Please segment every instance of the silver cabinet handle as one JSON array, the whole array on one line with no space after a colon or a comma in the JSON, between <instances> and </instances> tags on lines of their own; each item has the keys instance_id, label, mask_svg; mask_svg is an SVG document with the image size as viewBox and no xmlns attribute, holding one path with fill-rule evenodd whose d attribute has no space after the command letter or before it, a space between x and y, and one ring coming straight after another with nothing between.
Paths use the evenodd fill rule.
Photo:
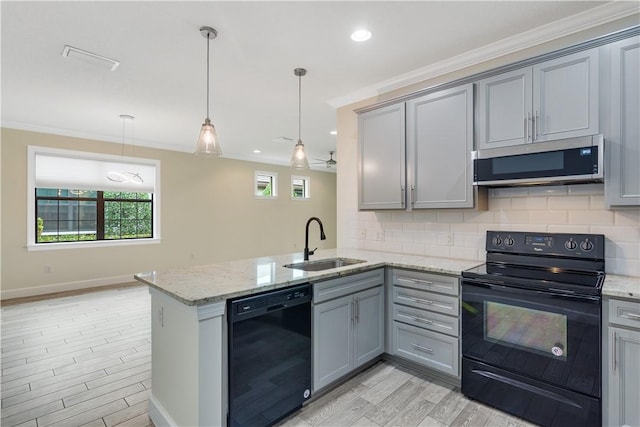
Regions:
<instances>
[{"instance_id":1,"label":"silver cabinet handle","mask_svg":"<svg viewBox=\"0 0 640 427\"><path fill-rule=\"evenodd\" d=\"M617 367L616 359L617 357L617 333L614 329L613 333L612 352L612 372L615 372Z\"/></svg>"},{"instance_id":2,"label":"silver cabinet handle","mask_svg":"<svg viewBox=\"0 0 640 427\"><path fill-rule=\"evenodd\" d=\"M404 207L405 207L405 187L403 186L401 186L401 206Z\"/></svg>"},{"instance_id":3,"label":"silver cabinet handle","mask_svg":"<svg viewBox=\"0 0 640 427\"><path fill-rule=\"evenodd\" d=\"M640 314L630 313L626 313L621 316L622 317L624 317L635 320L640 320Z\"/></svg>"},{"instance_id":4,"label":"silver cabinet handle","mask_svg":"<svg viewBox=\"0 0 640 427\"><path fill-rule=\"evenodd\" d=\"M535 115L533 121L533 130L534 134L533 136L534 140L537 140L539 136L539 118L538 111L535 111Z\"/></svg>"},{"instance_id":5,"label":"silver cabinet handle","mask_svg":"<svg viewBox=\"0 0 640 427\"><path fill-rule=\"evenodd\" d=\"M529 140L528 135L529 119L529 115L526 115L528 116L524 118L524 138L525 142Z\"/></svg>"},{"instance_id":6,"label":"silver cabinet handle","mask_svg":"<svg viewBox=\"0 0 640 427\"><path fill-rule=\"evenodd\" d=\"M406 278L402 277L397 280L401 281L405 281L420 284L432 285L435 283L434 282L426 280L411 278Z\"/></svg>"},{"instance_id":7,"label":"silver cabinet handle","mask_svg":"<svg viewBox=\"0 0 640 427\"><path fill-rule=\"evenodd\" d=\"M410 205L413 207L415 203L414 198L414 192L415 190L414 185L411 185L410 190Z\"/></svg>"},{"instance_id":8,"label":"silver cabinet handle","mask_svg":"<svg viewBox=\"0 0 640 427\"><path fill-rule=\"evenodd\" d=\"M415 316L410 316L414 321L427 324L433 324L434 322L432 320Z\"/></svg>"},{"instance_id":9,"label":"silver cabinet handle","mask_svg":"<svg viewBox=\"0 0 640 427\"><path fill-rule=\"evenodd\" d=\"M433 305L434 302L430 300L423 299L412 297L409 298L409 299L415 302L429 305Z\"/></svg>"},{"instance_id":10,"label":"silver cabinet handle","mask_svg":"<svg viewBox=\"0 0 640 427\"><path fill-rule=\"evenodd\" d=\"M354 300L355 308L355 321L358 322L359 320L359 297L355 297L355 302Z\"/></svg>"},{"instance_id":11,"label":"silver cabinet handle","mask_svg":"<svg viewBox=\"0 0 640 427\"><path fill-rule=\"evenodd\" d=\"M355 323L355 302L353 299L350 304L351 306L351 319L352 323Z\"/></svg>"},{"instance_id":12,"label":"silver cabinet handle","mask_svg":"<svg viewBox=\"0 0 640 427\"><path fill-rule=\"evenodd\" d=\"M412 347L420 351L431 354L432 352L433 354L433 349L419 345L415 343L412 343Z\"/></svg>"}]
</instances>

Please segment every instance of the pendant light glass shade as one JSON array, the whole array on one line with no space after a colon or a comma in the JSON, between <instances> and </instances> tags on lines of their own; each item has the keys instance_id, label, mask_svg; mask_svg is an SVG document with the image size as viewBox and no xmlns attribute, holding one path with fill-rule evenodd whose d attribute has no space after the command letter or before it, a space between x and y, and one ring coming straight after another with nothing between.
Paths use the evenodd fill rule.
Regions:
<instances>
[{"instance_id":1,"label":"pendant light glass shade","mask_svg":"<svg viewBox=\"0 0 640 427\"><path fill-rule=\"evenodd\" d=\"M207 117L202 125L196 145L195 155L210 157L219 157L222 153L215 127L211 122L209 118Z\"/></svg>"},{"instance_id":2,"label":"pendant light glass shade","mask_svg":"<svg viewBox=\"0 0 640 427\"><path fill-rule=\"evenodd\" d=\"M304 145L301 139L301 77L306 74L306 69L302 68L296 68L294 71L294 75L298 76L299 80L299 134L298 140L295 146L290 162L290 167L298 170L305 169L309 169L309 163L308 158L305 151Z\"/></svg>"},{"instance_id":3,"label":"pendant light glass shade","mask_svg":"<svg viewBox=\"0 0 640 427\"><path fill-rule=\"evenodd\" d=\"M301 140L298 140L297 144L295 145L294 150L290 162L290 167L297 169L309 169L309 165L308 158L305 151L304 146Z\"/></svg>"},{"instance_id":4,"label":"pendant light glass shade","mask_svg":"<svg viewBox=\"0 0 640 427\"><path fill-rule=\"evenodd\" d=\"M217 37L217 31L211 27L204 26L200 28L201 35L207 39L207 115L201 127L198 139L196 143L195 154L199 156L210 157L218 157L222 155L222 152L215 126L211 122L209 115L209 56L209 46L210 40Z\"/></svg>"}]
</instances>

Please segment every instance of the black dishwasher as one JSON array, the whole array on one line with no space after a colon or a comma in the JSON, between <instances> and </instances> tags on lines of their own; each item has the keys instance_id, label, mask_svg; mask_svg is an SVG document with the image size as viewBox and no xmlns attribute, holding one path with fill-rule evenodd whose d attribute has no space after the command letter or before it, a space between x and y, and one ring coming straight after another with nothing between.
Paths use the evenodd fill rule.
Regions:
<instances>
[{"instance_id":1,"label":"black dishwasher","mask_svg":"<svg viewBox=\"0 0 640 427\"><path fill-rule=\"evenodd\" d=\"M228 301L229 343L228 349L229 363L229 397L228 426L271 426L301 407L302 403L310 397L311 383L311 310L312 290L311 285L306 284Z\"/></svg>"}]
</instances>

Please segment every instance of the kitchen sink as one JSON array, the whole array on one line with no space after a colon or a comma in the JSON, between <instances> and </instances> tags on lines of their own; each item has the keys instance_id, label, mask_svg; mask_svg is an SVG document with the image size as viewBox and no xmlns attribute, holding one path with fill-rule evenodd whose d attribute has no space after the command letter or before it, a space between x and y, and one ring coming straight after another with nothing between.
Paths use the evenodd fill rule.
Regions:
<instances>
[{"instance_id":1,"label":"kitchen sink","mask_svg":"<svg viewBox=\"0 0 640 427\"><path fill-rule=\"evenodd\" d=\"M342 258L330 258L312 261L306 261L297 263L287 264L283 267L307 271L319 271L336 268L347 266L355 264L367 262L364 260L346 258Z\"/></svg>"}]
</instances>

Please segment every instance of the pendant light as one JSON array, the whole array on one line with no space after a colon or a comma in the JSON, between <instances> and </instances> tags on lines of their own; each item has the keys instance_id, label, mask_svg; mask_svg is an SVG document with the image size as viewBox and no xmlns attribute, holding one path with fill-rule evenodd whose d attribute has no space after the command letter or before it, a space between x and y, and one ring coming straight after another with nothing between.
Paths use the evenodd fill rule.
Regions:
<instances>
[{"instance_id":1,"label":"pendant light","mask_svg":"<svg viewBox=\"0 0 640 427\"><path fill-rule=\"evenodd\" d=\"M207 39L207 115L202 125L196 145L195 154L200 156L211 157L218 157L222 155L222 153L218 137L215 127L211 122L209 115L209 46L210 40L217 38L217 32L213 27L203 26L200 30L201 35Z\"/></svg>"},{"instance_id":2,"label":"pendant light","mask_svg":"<svg viewBox=\"0 0 640 427\"><path fill-rule=\"evenodd\" d=\"M138 172L136 172L121 170L123 171L109 171L107 174L107 179L113 182L122 183L129 183L140 184L144 183L143 179ZM127 120L131 121L131 141L134 155L135 157L135 148L133 134L133 123L134 117L130 115L121 115L119 116L122 120L122 150L121 154L124 162L125 140L125 124Z\"/></svg>"},{"instance_id":3,"label":"pendant light","mask_svg":"<svg viewBox=\"0 0 640 427\"><path fill-rule=\"evenodd\" d=\"M309 162L301 138L301 79L306 73L306 69L302 68L296 68L294 71L294 75L298 76L299 82L299 107L298 111L299 115L299 125L298 140L295 146L290 162L290 167L297 169L309 169Z\"/></svg>"}]
</instances>

